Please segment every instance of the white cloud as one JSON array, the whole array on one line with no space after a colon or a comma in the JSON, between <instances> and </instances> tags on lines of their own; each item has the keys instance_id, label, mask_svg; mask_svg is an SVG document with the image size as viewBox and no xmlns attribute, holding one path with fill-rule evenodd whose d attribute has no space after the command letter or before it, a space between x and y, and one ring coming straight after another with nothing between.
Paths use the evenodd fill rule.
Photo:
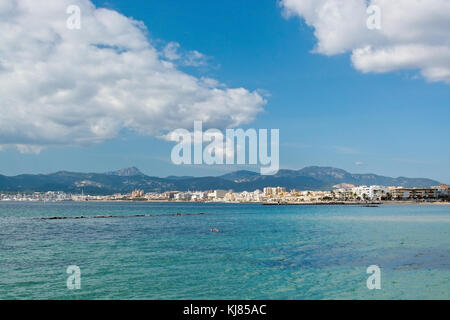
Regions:
<instances>
[{"instance_id":1,"label":"white cloud","mask_svg":"<svg viewBox=\"0 0 450 320\"><path fill-rule=\"evenodd\" d=\"M280 4L283 8L286 16L298 16L304 19L307 24L314 28L315 35L318 41L315 51L322 54L329 55L351 52L351 59L355 68L363 72L383 73L398 70L419 70L422 76L431 82L442 81L450 84L450 1L445 0L300 0L281 0ZM366 11L370 5L377 5L381 10L381 30L368 30L366 23L369 16Z\"/></svg>"},{"instance_id":2,"label":"white cloud","mask_svg":"<svg viewBox=\"0 0 450 320\"><path fill-rule=\"evenodd\" d=\"M187 66L192 66L196 67L206 65L207 63L208 58L203 54L195 50L189 52L188 53L185 57L184 64Z\"/></svg>"},{"instance_id":3,"label":"white cloud","mask_svg":"<svg viewBox=\"0 0 450 320\"><path fill-rule=\"evenodd\" d=\"M164 57L168 59L169 60L176 60L180 58L180 56L178 52L180 45L179 43L175 42L169 42L165 47L163 50Z\"/></svg>"},{"instance_id":4,"label":"white cloud","mask_svg":"<svg viewBox=\"0 0 450 320\"><path fill-rule=\"evenodd\" d=\"M178 45L159 51L149 41L145 27L142 23L126 17L115 11L96 7L88 0L51 0L47 1L23 0L0 0L0 129L0 146L15 145L21 152L37 152L47 145L85 145L101 142L115 137L124 129L134 130L142 134L155 135L178 128L191 128L195 120L201 120L206 127L230 127L250 122L263 110L265 100L257 91L251 92L243 88L226 88L214 79L198 78L180 71L172 61L178 59ZM81 8L81 30L70 30L66 27L67 7L74 4ZM204 55L193 53L193 63Z\"/></svg>"},{"instance_id":5,"label":"white cloud","mask_svg":"<svg viewBox=\"0 0 450 320\"><path fill-rule=\"evenodd\" d=\"M203 66L207 64L208 57L201 53L195 50L183 53L179 51L180 47L180 44L176 42L169 42L163 50L163 54L166 59L173 61L183 66L189 66L196 67Z\"/></svg>"}]
</instances>

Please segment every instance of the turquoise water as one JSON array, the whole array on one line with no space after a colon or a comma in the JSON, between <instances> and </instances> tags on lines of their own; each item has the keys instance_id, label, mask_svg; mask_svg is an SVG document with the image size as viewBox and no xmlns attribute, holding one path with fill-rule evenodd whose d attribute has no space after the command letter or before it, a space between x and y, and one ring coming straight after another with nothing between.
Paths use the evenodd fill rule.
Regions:
<instances>
[{"instance_id":1,"label":"turquoise water","mask_svg":"<svg viewBox=\"0 0 450 320\"><path fill-rule=\"evenodd\" d=\"M0 299L392 299L450 299L450 206L387 205L376 208L345 206L265 206L254 204L122 203L4 203L0 204ZM66 269L69 265L78 265L81 270L81 290L68 290ZM371 265L378 265L381 269L381 290L368 290L366 268ZM42 220L41 217L65 216L69 217L98 215L126 216L118 218L90 219ZM174 213L206 213L202 215L188 215L174 216ZM210 228L219 228L220 233L211 233ZM155 216L133 217L142 214Z\"/></svg>"}]
</instances>

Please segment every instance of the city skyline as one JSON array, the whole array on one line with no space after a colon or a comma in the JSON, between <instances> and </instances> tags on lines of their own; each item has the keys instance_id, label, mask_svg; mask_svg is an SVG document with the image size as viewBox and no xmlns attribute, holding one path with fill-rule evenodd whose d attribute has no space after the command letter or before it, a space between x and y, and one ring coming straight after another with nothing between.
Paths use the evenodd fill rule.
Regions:
<instances>
[{"instance_id":1,"label":"city skyline","mask_svg":"<svg viewBox=\"0 0 450 320\"><path fill-rule=\"evenodd\" d=\"M195 202L246 203L279 204L300 204L359 205L370 202L374 204L393 203L400 201L408 201L408 203L423 203L448 204L450 193L450 186L443 184L426 188L417 188L391 187L375 185L364 186L346 185L335 186L332 190L307 190L287 189L283 187L266 187L254 190L236 192L232 190L211 189L207 190L185 191L146 192L142 190L136 189L129 193L118 192L105 195L91 195L83 193L67 193L60 191L34 192L0 193L0 201L11 202L33 202L98 201L118 201Z\"/></svg>"}]
</instances>

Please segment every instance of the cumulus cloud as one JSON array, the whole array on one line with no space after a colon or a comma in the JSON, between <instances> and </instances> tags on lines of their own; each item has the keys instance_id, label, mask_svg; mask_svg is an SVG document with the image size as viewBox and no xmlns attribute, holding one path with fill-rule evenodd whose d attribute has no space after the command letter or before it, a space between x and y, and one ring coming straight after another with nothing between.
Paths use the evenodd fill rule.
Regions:
<instances>
[{"instance_id":1,"label":"cumulus cloud","mask_svg":"<svg viewBox=\"0 0 450 320\"><path fill-rule=\"evenodd\" d=\"M423 77L432 82L442 81L450 84L450 1L446 0L301 0L281 0L280 4L284 9L284 13L287 17L298 16L305 20L306 24L312 27L318 42L315 51L327 55L332 55L350 52L353 65L357 69L365 73L370 72L381 73L399 70L418 70ZM367 26L367 21L370 15L367 11L368 6L377 6L381 11L381 29L370 30Z\"/></svg>"},{"instance_id":2,"label":"cumulus cloud","mask_svg":"<svg viewBox=\"0 0 450 320\"><path fill-rule=\"evenodd\" d=\"M166 59L167 58L169 60L176 60L180 59L180 55L178 52L180 45L179 43L175 42L172 41L167 44L163 50L163 53Z\"/></svg>"},{"instance_id":3,"label":"cumulus cloud","mask_svg":"<svg viewBox=\"0 0 450 320\"><path fill-rule=\"evenodd\" d=\"M185 66L189 66L196 67L203 66L207 64L208 57L201 53L195 50L189 51L182 53L180 51L180 44L176 42L169 42L163 50L164 57L181 65Z\"/></svg>"},{"instance_id":4,"label":"cumulus cloud","mask_svg":"<svg viewBox=\"0 0 450 320\"><path fill-rule=\"evenodd\" d=\"M96 7L88 0L52 0L46 1L24 0L0 0L0 100L0 146L15 146L22 152L37 152L48 145L88 145L116 137L123 130L133 130L146 135L158 135L177 128L192 128L194 120L201 120L206 127L231 127L250 122L261 112L266 101L257 91L252 92L243 88L227 88L214 79L195 77L178 70L175 60L180 58L177 43L159 51L148 38L147 31L143 23L124 16L116 11ZM81 9L81 30L70 30L65 24L69 16L66 12L68 5L78 5ZM192 50L191 64L197 66L203 55Z\"/></svg>"}]
</instances>

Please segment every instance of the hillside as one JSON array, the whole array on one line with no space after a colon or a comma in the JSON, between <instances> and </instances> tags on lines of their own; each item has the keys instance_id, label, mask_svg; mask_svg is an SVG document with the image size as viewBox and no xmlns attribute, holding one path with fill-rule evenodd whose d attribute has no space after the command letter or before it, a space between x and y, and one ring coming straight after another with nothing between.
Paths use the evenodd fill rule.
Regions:
<instances>
[{"instance_id":1,"label":"hillside","mask_svg":"<svg viewBox=\"0 0 450 320\"><path fill-rule=\"evenodd\" d=\"M184 191L191 190L230 189L237 191L262 189L268 186L282 186L288 189L311 190L323 190L332 189L334 185L342 184L363 185L376 185L414 187L428 187L439 184L439 181L423 178L411 178L401 177L395 178L371 174L353 174L341 169L329 167L320 167L314 166L296 170L281 170L274 176L263 176L253 171L238 171L215 177L178 177L172 176L165 178L147 176L135 167L127 168L112 172L102 173L79 173L63 171L49 174L6 176L0 175L0 192L61 191L75 193L81 193L82 189L85 193L98 194L125 193L140 188L146 192L160 192L172 190Z\"/></svg>"}]
</instances>

